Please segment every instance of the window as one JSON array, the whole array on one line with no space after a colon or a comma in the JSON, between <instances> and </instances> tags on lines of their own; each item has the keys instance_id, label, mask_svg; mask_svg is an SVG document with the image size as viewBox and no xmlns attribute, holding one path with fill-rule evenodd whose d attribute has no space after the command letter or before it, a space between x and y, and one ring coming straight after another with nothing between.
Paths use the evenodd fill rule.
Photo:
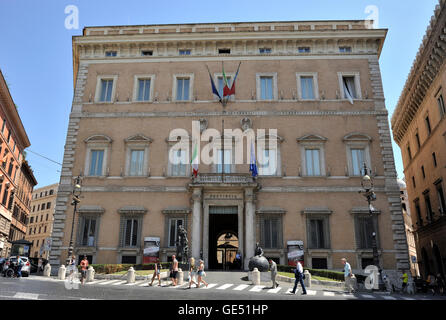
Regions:
<instances>
[{"instance_id":1,"label":"window","mask_svg":"<svg viewBox=\"0 0 446 320\"><path fill-rule=\"evenodd\" d=\"M262 54L270 54L272 52L271 49L272 48L259 48L259 53Z\"/></svg>"},{"instance_id":2,"label":"window","mask_svg":"<svg viewBox=\"0 0 446 320\"><path fill-rule=\"evenodd\" d=\"M95 246L96 229L97 219L93 217L82 217L81 220L81 228L82 232L81 237L81 246Z\"/></svg>"},{"instance_id":3,"label":"window","mask_svg":"<svg viewBox=\"0 0 446 320\"><path fill-rule=\"evenodd\" d=\"M426 213L427 219L429 222L433 221L433 213L430 199L429 192L427 189L424 193L424 197L426 206Z\"/></svg>"},{"instance_id":4,"label":"window","mask_svg":"<svg viewBox=\"0 0 446 320\"><path fill-rule=\"evenodd\" d=\"M421 149L421 145L419 135L417 132L415 135L417 143L418 149L419 151Z\"/></svg>"},{"instance_id":5,"label":"window","mask_svg":"<svg viewBox=\"0 0 446 320\"><path fill-rule=\"evenodd\" d=\"M362 269L364 269L368 266L370 265L374 265L374 259L372 258L361 258L361 265Z\"/></svg>"},{"instance_id":6,"label":"window","mask_svg":"<svg viewBox=\"0 0 446 320\"><path fill-rule=\"evenodd\" d=\"M151 99L150 95L151 87L151 79L138 79L138 93L137 100L140 101L150 101Z\"/></svg>"},{"instance_id":7,"label":"window","mask_svg":"<svg viewBox=\"0 0 446 320\"><path fill-rule=\"evenodd\" d=\"M327 269L327 258L312 258L312 268L315 269Z\"/></svg>"},{"instance_id":8,"label":"window","mask_svg":"<svg viewBox=\"0 0 446 320\"><path fill-rule=\"evenodd\" d=\"M3 122L1 131L3 134L5 127L6 123L6 119L3 119Z\"/></svg>"},{"instance_id":9,"label":"window","mask_svg":"<svg viewBox=\"0 0 446 320\"><path fill-rule=\"evenodd\" d=\"M41 210L44 210L45 208L45 203L42 203L41 206Z\"/></svg>"},{"instance_id":10,"label":"window","mask_svg":"<svg viewBox=\"0 0 446 320\"><path fill-rule=\"evenodd\" d=\"M9 190L5 189L2 200L2 203L5 207L7 202L8 196L8 191Z\"/></svg>"},{"instance_id":11,"label":"window","mask_svg":"<svg viewBox=\"0 0 446 320\"><path fill-rule=\"evenodd\" d=\"M263 76L265 77L260 77L260 92L261 92L260 96L260 100L273 100L273 77L267 77Z\"/></svg>"},{"instance_id":12,"label":"window","mask_svg":"<svg viewBox=\"0 0 446 320\"><path fill-rule=\"evenodd\" d=\"M179 51L179 55L191 55L191 50L189 49L180 49Z\"/></svg>"},{"instance_id":13,"label":"window","mask_svg":"<svg viewBox=\"0 0 446 320\"><path fill-rule=\"evenodd\" d=\"M43 219L43 215L40 216L40 220L42 223Z\"/></svg>"},{"instance_id":14,"label":"window","mask_svg":"<svg viewBox=\"0 0 446 320\"><path fill-rule=\"evenodd\" d=\"M51 206L51 202L48 202L46 206L46 207L48 210Z\"/></svg>"},{"instance_id":15,"label":"window","mask_svg":"<svg viewBox=\"0 0 446 320\"><path fill-rule=\"evenodd\" d=\"M217 159L216 172L218 173L222 173L223 171L223 159L224 161L224 173L231 173L232 171L232 162L233 164L232 157L232 150L228 149L224 149L224 160L222 157L223 153L223 149L218 149L217 152L218 152Z\"/></svg>"},{"instance_id":16,"label":"window","mask_svg":"<svg viewBox=\"0 0 446 320\"><path fill-rule=\"evenodd\" d=\"M446 204L443 190L441 182L443 181L439 180L441 181L436 184L436 187L437 195L438 199L440 215L442 215L446 214Z\"/></svg>"},{"instance_id":17,"label":"window","mask_svg":"<svg viewBox=\"0 0 446 320\"><path fill-rule=\"evenodd\" d=\"M153 55L153 51L151 50L143 50L142 52L141 50L141 55L144 56L151 56Z\"/></svg>"},{"instance_id":18,"label":"window","mask_svg":"<svg viewBox=\"0 0 446 320\"><path fill-rule=\"evenodd\" d=\"M169 241L168 246L171 247L176 247L177 231L180 225L184 225L183 223L183 219L175 218L169 220Z\"/></svg>"},{"instance_id":19,"label":"window","mask_svg":"<svg viewBox=\"0 0 446 320\"><path fill-rule=\"evenodd\" d=\"M315 99L314 94L313 81L313 77L310 77L306 76L300 78L301 87L302 99Z\"/></svg>"},{"instance_id":20,"label":"window","mask_svg":"<svg viewBox=\"0 0 446 320\"><path fill-rule=\"evenodd\" d=\"M186 150L180 150L175 150L173 154L173 163L171 163L171 176L186 176L187 174L187 168L188 166Z\"/></svg>"},{"instance_id":21,"label":"window","mask_svg":"<svg viewBox=\"0 0 446 320\"><path fill-rule=\"evenodd\" d=\"M412 176L412 179L413 187L416 188L416 185L414 176Z\"/></svg>"},{"instance_id":22,"label":"window","mask_svg":"<svg viewBox=\"0 0 446 320\"><path fill-rule=\"evenodd\" d=\"M103 166L104 150L91 150L91 156L89 174L91 176L102 176L103 174Z\"/></svg>"},{"instance_id":23,"label":"window","mask_svg":"<svg viewBox=\"0 0 446 320\"><path fill-rule=\"evenodd\" d=\"M318 92L317 73L298 73L296 74L297 78L297 82L298 98L302 100L313 100L318 98Z\"/></svg>"},{"instance_id":24,"label":"window","mask_svg":"<svg viewBox=\"0 0 446 320\"><path fill-rule=\"evenodd\" d=\"M355 81L354 77L350 76L346 76L342 78L344 86L344 94L346 98L351 97L352 99L356 99L357 97L355 85Z\"/></svg>"},{"instance_id":25,"label":"window","mask_svg":"<svg viewBox=\"0 0 446 320\"><path fill-rule=\"evenodd\" d=\"M352 48L349 46L343 46L339 47L339 52L342 53L350 53L352 52Z\"/></svg>"},{"instance_id":26,"label":"window","mask_svg":"<svg viewBox=\"0 0 446 320\"><path fill-rule=\"evenodd\" d=\"M36 242L36 247L39 247L39 238Z\"/></svg>"},{"instance_id":27,"label":"window","mask_svg":"<svg viewBox=\"0 0 446 320\"><path fill-rule=\"evenodd\" d=\"M429 136L431 133L431 127L430 123L429 116L426 116L425 118L425 122L428 134Z\"/></svg>"},{"instance_id":28,"label":"window","mask_svg":"<svg viewBox=\"0 0 446 320\"><path fill-rule=\"evenodd\" d=\"M124 264L136 264L136 256L126 256L128 255L124 256L124 254L121 258L121 263Z\"/></svg>"},{"instance_id":29,"label":"window","mask_svg":"<svg viewBox=\"0 0 446 320\"><path fill-rule=\"evenodd\" d=\"M12 173L14 165L13 166L12 160L9 165L8 171L8 175L11 176L12 176Z\"/></svg>"},{"instance_id":30,"label":"window","mask_svg":"<svg viewBox=\"0 0 446 320\"><path fill-rule=\"evenodd\" d=\"M117 55L117 51L106 51L105 54L106 57L116 57Z\"/></svg>"},{"instance_id":31,"label":"window","mask_svg":"<svg viewBox=\"0 0 446 320\"><path fill-rule=\"evenodd\" d=\"M31 217L30 219L30 223L33 223L34 221L34 217Z\"/></svg>"},{"instance_id":32,"label":"window","mask_svg":"<svg viewBox=\"0 0 446 320\"><path fill-rule=\"evenodd\" d=\"M7 140L8 144L10 142L11 132L11 130L9 130Z\"/></svg>"},{"instance_id":33,"label":"window","mask_svg":"<svg viewBox=\"0 0 446 320\"><path fill-rule=\"evenodd\" d=\"M41 227L39 227L39 235L41 232Z\"/></svg>"},{"instance_id":34,"label":"window","mask_svg":"<svg viewBox=\"0 0 446 320\"><path fill-rule=\"evenodd\" d=\"M49 195L53 195L54 191L52 188L49 192Z\"/></svg>"},{"instance_id":35,"label":"window","mask_svg":"<svg viewBox=\"0 0 446 320\"><path fill-rule=\"evenodd\" d=\"M320 150L318 149L305 149L305 170L306 168L305 174L308 176L319 176L321 175L320 164Z\"/></svg>"},{"instance_id":36,"label":"window","mask_svg":"<svg viewBox=\"0 0 446 320\"><path fill-rule=\"evenodd\" d=\"M259 158L259 175L266 176L272 176L277 175L278 171L277 165L278 161L277 149L263 149L261 154Z\"/></svg>"},{"instance_id":37,"label":"window","mask_svg":"<svg viewBox=\"0 0 446 320\"><path fill-rule=\"evenodd\" d=\"M373 233L373 218L368 216L364 216L360 217L357 217L358 231L359 248L362 249L371 249L372 247Z\"/></svg>"},{"instance_id":38,"label":"window","mask_svg":"<svg viewBox=\"0 0 446 320\"><path fill-rule=\"evenodd\" d=\"M218 49L218 53L221 54L230 54L231 52L232 51L228 48L220 48L222 49Z\"/></svg>"},{"instance_id":39,"label":"window","mask_svg":"<svg viewBox=\"0 0 446 320\"><path fill-rule=\"evenodd\" d=\"M46 214L46 221L48 221L49 215L50 214Z\"/></svg>"},{"instance_id":40,"label":"window","mask_svg":"<svg viewBox=\"0 0 446 320\"><path fill-rule=\"evenodd\" d=\"M423 179L426 177L425 174L424 166L421 166L422 176L423 174Z\"/></svg>"},{"instance_id":41,"label":"window","mask_svg":"<svg viewBox=\"0 0 446 320\"><path fill-rule=\"evenodd\" d=\"M281 232L281 223L280 218L274 217L266 217L262 219L261 227L261 231L263 243L263 247L267 249L279 248L281 246L279 236Z\"/></svg>"},{"instance_id":42,"label":"window","mask_svg":"<svg viewBox=\"0 0 446 320\"><path fill-rule=\"evenodd\" d=\"M101 90L99 102L110 102L112 101L113 81L113 80L109 79L111 80L102 79L101 82Z\"/></svg>"},{"instance_id":43,"label":"window","mask_svg":"<svg viewBox=\"0 0 446 320\"><path fill-rule=\"evenodd\" d=\"M324 219L310 219L310 248L317 249L327 248L326 247L325 235L324 226Z\"/></svg>"},{"instance_id":44,"label":"window","mask_svg":"<svg viewBox=\"0 0 446 320\"><path fill-rule=\"evenodd\" d=\"M440 117L443 117L446 111L443 98L441 93L437 98L438 108L439 106Z\"/></svg>"},{"instance_id":45,"label":"window","mask_svg":"<svg viewBox=\"0 0 446 320\"><path fill-rule=\"evenodd\" d=\"M362 176L364 173L364 167L363 167L365 162L364 157L364 149L358 149L352 148L351 151L352 162L353 176Z\"/></svg>"},{"instance_id":46,"label":"window","mask_svg":"<svg viewBox=\"0 0 446 320\"><path fill-rule=\"evenodd\" d=\"M141 176L143 175L144 157L144 150L131 150L130 153L130 170L129 175L132 176Z\"/></svg>"},{"instance_id":47,"label":"window","mask_svg":"<svg viewBox=\"0 0 446 320\"><path fill-rule=\"evenodd\" d=\"M301 53L309 53L311 52L311 48L309 47L298 47L298 52Z\"/></svg>"},{"instance_id":48,"label":"window","mask_svg":"<svg viewBox=\"0 0 446 320\"><path fill-rule=\"evenodd\" d=\"M176 100L179 101L188 101L190 98L190 92L189 94L190 86L190 79L188 78L177 78L176 83Z\"/></svg>"},{"instance_id":49,"label":"window","mask_svg":"<svg viewBox=\"0 0 446 320\"><path fill-rule=\"evenodd\" d=\"M138 241L138 222L140 222L136 219L126 219L125 223L125 227L124 242L125 247L132 247L137 246Z\"/></svg>"},{"instance_id":50,"label":"window","mask_svg":"<svg viewBox=\"0 0 446 320\"><path fill-rule=\"evenodd\" d=\"M417 216L417 224L418 226L422 226L423 224L423 220L421 214L421 210L419 202L419 199L415 199L414 202L415 207Z\"/></svg>"}]
</instances>

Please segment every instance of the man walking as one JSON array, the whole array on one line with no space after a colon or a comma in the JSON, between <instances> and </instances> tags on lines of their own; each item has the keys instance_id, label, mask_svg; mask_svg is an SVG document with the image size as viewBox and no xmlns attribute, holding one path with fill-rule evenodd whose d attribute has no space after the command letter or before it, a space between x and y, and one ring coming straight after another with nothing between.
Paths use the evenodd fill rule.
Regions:
<instances>
[{"instance_id":1,"label":"man walking","mask_svg":"<svg viewBox=\"0 0 446 320\"><path fill-rule=\"evenodd\" d=\"M302 295L306 295L307 294L303 279L303 268L300 262L298 260L296 264L296 269L294 269L295 275L295 282L293 290L290 292L293 294L297 293L296 292L298 282L299 283L301 284L302 290Z\"/></svg>"},{"instance_id":2,"label":"man walking","mask_svg":"<svg viewBox=\"0 0 446 320\"><path fill-rule=\"evenodd\" d=\"M171 267L170 278L172 282L172 285L175 286L177 285L177 280L178 266L178 262L175 255L172 255L172 262Z\"/></svg>"},{"instance_id":3,"label":"man walking","mask_svg":"<svg viewBox=\"0 0 446 320\"><path fill-rule=\"evenodd\" d=\"M352 285L352 276L353 276L351 267L350 265L345 258L342 258L341 260L344 265L344 274L345 284L348 292L351 293L355 291Z\"/></svg>"},{"instance_id":4,"label":"man walking","mask_svg":"<svg viewBox=\"0 0 446 320\"><path fill-rule=\"evenodd\" d=\"M84 256L83 259L80 264L81 266L81 284L84 284L84 281L87 276L87 272L88 266L89 264L86 256Z\"/></svg>"},{"instance_id":5,"label":"man walking","mask_svg":"<svg viewBox=\"0 0 446 320\"><path fill-rule=\"evenodd\" d=\"M275 262L271 259L269 259L271 275L272 284L272 288L276 288L280 285L276 282L277 270L277 266Z\"/></svg>"}]
</instances>

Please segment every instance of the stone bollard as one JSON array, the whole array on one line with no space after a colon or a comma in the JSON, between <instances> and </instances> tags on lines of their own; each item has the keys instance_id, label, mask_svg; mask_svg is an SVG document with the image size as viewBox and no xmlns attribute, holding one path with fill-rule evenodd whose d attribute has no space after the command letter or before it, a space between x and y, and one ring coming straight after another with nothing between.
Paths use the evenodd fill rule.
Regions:
<instances>
[{"instance_id":1,"label":"stone bollard","mask_svg":"<svg viewBox=\"0 0 446 320\"><path fill-rule=\"evenodd\" d=\"M48 277L50 277L51 273L51 265L48 263L47 263L44 268L43 276Z\"/></svg>"},{"instance_id":2,"label":"stone bollard","mask_svg":"<svg viewBox=\"0 0 446 320\"><path fill-rule=\"evenodd\" d=\"M65 280L66 274L66 269L65 265L61 265L58 271L58 279L61 280Z\"/></svg>"},{"instance_id":3,"label":"stone bollard","mask_svg":"<svg viewBox=\"0 0 446 320\"><path fill-rule=\"evenodd\" d=\"M87 282L92 282L94 280L95 272L94 268L91 266L90 265L87 271L86 283Z\"/></svg>"},{"instance_id":4,"label":"stone bollard","mask_svg":"<svg viewBox=\"0 0 446 320\"><path fill-rule=\"evenodd\" d=\"M127 283L134 283L135 281L135 271L133 267L130 267L129 271L128 269L127 278Z\"/></svg>"},{"instance_id":5,"label":"stone bollard","mask_svg":"<svg viewBox=\"0 0 446 320\"><path fill-rule=\"evenodd\" d=\"M309 271L307 270L305 270L304 272L305 280L304 278L304 283L306 288L311 288L311 275Z\"/></svg>"},{"instance_id":6,"label":"stone bollard","mask_svg":"<svg viewBox=\"0 0 446 320\"><path fill-rule=\"evenodd\" d=\"M179 268L177 274L176 278L177 280L177 285L179 286L183 284L184 277L183 276L183 272L181 268Z\"/></svg>"},{"instance_id":7,"label":"stone bollard","mask_svg":"<svg viewBox=\"0 0 446 320\"><path fill-rule=\"evenodd\" d=\"M350 280L351 281L351 285L353 289L353 290L357 291L358 289L357 279L353 273L352 276Z\"/></svg>"},{"instance_id":8,"label":"stone bollard","mask_svg":"<svg viewBox=\"0 0 446 320\"><path fill-rule=\"evenodd\" d=\"M252 281L253 285L260 285L260 273L257 268L254 268L252 272Z\"/></svg>"}]
</instances>

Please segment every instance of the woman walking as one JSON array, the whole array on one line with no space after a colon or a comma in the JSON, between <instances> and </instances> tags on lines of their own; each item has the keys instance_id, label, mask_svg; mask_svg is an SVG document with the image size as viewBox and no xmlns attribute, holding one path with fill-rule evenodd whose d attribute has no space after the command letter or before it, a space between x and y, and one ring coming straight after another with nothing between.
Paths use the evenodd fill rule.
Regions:
<instances>
[{"instance_id":1,"label":"woman walking","mask_svg":"<svg viewBox=\"0 0 446 320\"><path fill-rule=\"evenodd\" d=\"M197 288L199 288L201 282L203 282L207 288L208 284L203 280L203 276L205 276L204 267L204 261L200 259L199 261L198 274L198 281Z\"/></svg>"},{"instance_id":2,"label":"woman walking","mask_svg":"<svg viewBox=\"0 0 446 320\"><path fill-rule=\"evenodd\" d=\"M151 287L156 276L158 278L158 282L159 282L158 286L161 286L161 280L160 276L161 268L161 264L159 259L158 258L155 264L155 268L151 281L150 285Z\"/></svg>"},{"instance_id":3,"label":"woman walking","mask_svg":"<svg viewBox=\"0 0 446 320\"><path fill-rule=\"evenodd\" d=\"M195 284L198 288L198 284L193 280L195 280L196 270L195 264L195 260L192 256L189 260L190 264L189 275L189 286L188 288L190 289L192 284Z\"/></svg>"}]
</instances>

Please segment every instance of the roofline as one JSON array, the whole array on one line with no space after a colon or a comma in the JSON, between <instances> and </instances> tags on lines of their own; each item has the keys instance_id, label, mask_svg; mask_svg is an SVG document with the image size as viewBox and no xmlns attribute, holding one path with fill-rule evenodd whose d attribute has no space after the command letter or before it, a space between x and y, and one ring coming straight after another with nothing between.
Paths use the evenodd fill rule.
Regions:
<instances>
[{"instance_id":1,"label":"roofline","mask_svg":"<svg viewBox=\"0 0 446 320\"><path fill-rule=\"evenodd\" d=\"M27 160L23 160L22 164L20 165L23 167L27 170L28 175L32 178L32 182L34 182L34 186L38 184L38 183L34 175L33 171L30 166Z\"/></svg>"}]
</instances>

